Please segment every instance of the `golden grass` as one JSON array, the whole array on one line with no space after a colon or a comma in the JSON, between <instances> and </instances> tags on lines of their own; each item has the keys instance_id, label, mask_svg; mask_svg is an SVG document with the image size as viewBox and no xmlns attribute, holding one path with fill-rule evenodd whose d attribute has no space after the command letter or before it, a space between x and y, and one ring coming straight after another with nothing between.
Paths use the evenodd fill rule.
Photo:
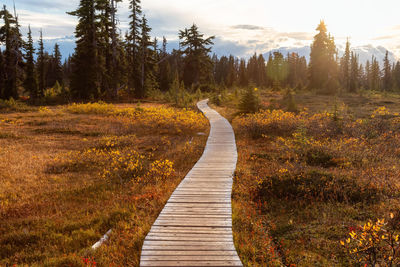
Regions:
<instances>
[{"instance_id":1,"label":"golden grass","mask_svg":"<svg viewBox=\"0 0 400 267\"><path fill-rule=\"evenodd\" d=\"M100 266L138 266L141 245L148 230L174 189L200 156L207 138L196 133L208 131L207 121L201 114L188 110L173 109L164 105L145 104L140 106L120 105L107 106L99 103L98 108L109 112L89 112L90 105L80 105L81 111L71 112L72 107L44 107L24 113L9 113L0 115L0 265L57 266L86 266L89 258ZM109 242L95 253L89 249L110 227L114 229ZM162 124L154 124L155 118L162 118ZM132 166L137 162L141 167Z\"/></svg>"}]
</instances>

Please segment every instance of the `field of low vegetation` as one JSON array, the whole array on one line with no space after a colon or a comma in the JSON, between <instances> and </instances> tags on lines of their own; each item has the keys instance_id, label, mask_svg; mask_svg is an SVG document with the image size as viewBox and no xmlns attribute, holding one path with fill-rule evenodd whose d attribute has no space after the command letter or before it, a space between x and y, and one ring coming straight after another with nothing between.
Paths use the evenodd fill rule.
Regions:
<instances>
[{"instance_id":1,"label":"field of low vegetation","mask_svg":"<svg viewBox=\"0 0 400 267\"><path fill-rule=\"evenodd\" d=\"M237 92L226 92L220 95L218 110L232 121L237 137L239 158L233 191L234 233L235 241L240 257L246 266L347 266L395 266L399 265L400 199L400 95L366 92L359 94L347 94L340 96L323 96L308 92L286 93L278 91L251 89L241 97ZM246 102L251 109L259 103L259 111L245 115Z\"/></svg>"},{"instance_id":2,"label":"field of low vegetation","mask_svg":"<svg viewBox=\"0 0 400 267\"><path fill-rule=\"evenodd\" d=\"M125 105L115 105L100 103L34 108L10 101L0 103L0 266L26 265L35 266L138 266L141 246L145 236L174 189L200 156L205 145L206 137L198 133L208 133L208 122L199 112L187 109L179 109L159 104ZM96 251L90 249L109 229L113 229L109 242Z\"/></svg>"}]
</instances>

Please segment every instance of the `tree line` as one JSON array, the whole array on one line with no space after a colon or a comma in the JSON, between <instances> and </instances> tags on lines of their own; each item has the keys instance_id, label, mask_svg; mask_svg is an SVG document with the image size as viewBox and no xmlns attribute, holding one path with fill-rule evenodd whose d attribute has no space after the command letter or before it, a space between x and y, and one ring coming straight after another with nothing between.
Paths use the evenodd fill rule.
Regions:
<instances>
[{"instance_id":1,"label":"tree line","mask_svg":"<svg viewBox=\"0 0 400 267\"><path fill-rule=\"evenodd\" d=\"M123 0L80 0L78 9L67 13L78 18L78 23L75 30L76 46L75 53L63 62L58 43L50 54L44 50L43 33L41 29L37 49L34 43L30 26L26 38L22 38L21 29L16 12L12 15L4 5L0 13L3 24L0 28L0 44L4 47L4 51L0 51L0 99L18 98L22 96L28 96L32 102L42 99L49 88L57 88L57 93L69 99L78 100L114 99L122 92L139 99L145 98L151 91L166 92L175 84L181 85L189 91L214 91L218 88L245 87L251 86L277 88L293 88L315 90L320 93L355 92L361 88L381 91L400 90L400 63L390 63L387 52L382 69L375 57L364 66L360 64L358 55L352 52L348 40L343 57L339 57L334 38L329 34L323 20L319 25L311 47L310 62L296 53L283 54L278 51L269 53L266 59L262 54L255 54L247 60L233 55L219 57L211 54L214 36L205 37L195 24L178 32L179 48L168 52L166 37L161 41L151 37L152 30L142 9L140 0L130 0L129 30L123 35L118 26L118 4Z\"/></svg>"}]
</instances>

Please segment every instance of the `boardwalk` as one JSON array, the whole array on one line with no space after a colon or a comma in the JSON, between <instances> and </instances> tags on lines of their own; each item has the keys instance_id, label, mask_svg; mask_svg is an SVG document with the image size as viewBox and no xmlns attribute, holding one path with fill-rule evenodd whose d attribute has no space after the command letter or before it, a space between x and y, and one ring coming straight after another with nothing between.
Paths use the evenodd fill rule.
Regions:
<instances>
[{"instance_id":1,"label":"boardwalk","mask_svg":"<svg viewBox=\"0 0 400 267\"><path fill-rule=\"evenodd\" d=\"M232 176L236 167L237 153L234 134L231 126L228 121L221 116L215 111L208 107L207 101L200 101L198 106L210 121L211 127L210 135L204 152L201 158L185 178L173 194L152 227L144 242L141 258L141 266L243 266L237 254L233 243L232 230L231 194L232 186Z\"/></svg>"}]
</instances>

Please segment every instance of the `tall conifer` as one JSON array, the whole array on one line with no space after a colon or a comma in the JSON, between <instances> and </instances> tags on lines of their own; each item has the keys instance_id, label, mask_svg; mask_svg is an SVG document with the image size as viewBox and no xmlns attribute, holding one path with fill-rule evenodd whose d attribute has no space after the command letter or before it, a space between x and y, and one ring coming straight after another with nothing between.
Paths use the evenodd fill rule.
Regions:
<instances>
[{"instance_id":1,"label":"tall conifer","mask_svg":"<svg viewBox=\"0 0 400 267\"><path fill-rule=\"evenodd\" d=\"M36 77L35 70L35 64L34 57L35 51L33 43L32 34L30 26L28 28L28 39L26 43L25 44L25 60L26 58L25 72L24 89L28 92L33 99L38 97L38 90Z\"/></svg>"}]
</instances>

